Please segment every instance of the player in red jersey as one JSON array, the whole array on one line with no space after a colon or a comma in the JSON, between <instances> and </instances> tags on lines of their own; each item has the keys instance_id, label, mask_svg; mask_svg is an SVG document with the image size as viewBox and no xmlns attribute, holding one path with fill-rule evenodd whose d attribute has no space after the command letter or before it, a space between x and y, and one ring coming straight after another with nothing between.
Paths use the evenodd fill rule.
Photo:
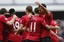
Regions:
<instances>
[{"instance_id":1,"label":"player in red jersey","mask_svg":"<svg viewBox=\"0 0 64 42\"><path fill-rule=\"evenodd\" d=\"M49 25L51 25L50 22L51 22L53 18L51 12L50 12L46 9L46 5L44 4L41 5L39 2L36 2L37 5L39 5L39 10L41 19L42 18L44 18L45 22ZM46 28L42 28L41 37L41 42L52 42L50 30L52 28L48 29Z\"/></svg>"},{"instance_id":2,"label":"player in red jersey","mask_svg":"<svg viewBox=\"0 0 64 42\"><path fill-rule=\"evenodd\" d=\"M40 39L40 35L41 27L42 25L40 24L47 25L45 24L44 24L44 20L43 19L39 17L39 13L38 8L35 8L35 16L32 16L30 20L29 32L27 38L27 42L38 42Z\"/></svg>"},{"instance_id":3,"label":"player in red jersey","mask_svg":"<svg viewBox=\"0 0 64 42\"><path fill-rule=\"evenodd\" d=\"M30 18L30 22L28 23L30 23L28 36L27 37L27 42L39 42L41 34L40 36L41 29L41 27L42 25L44 29L45 26L47 29L52 28L51 26L47 25L44 19L39 17L39 12L38 8L35 8L35 16L33 16ZM54 26L54 28L55 28L55 27Z\"/></svg>"},{"instance_id":4,"label":"player in red jersey","mask_svg":"<svg viewBox=\"0 0 64 42\"><path fill-rule=\"evenodd\" d=\"M57 29L53 29L52 31L51 29L52 38L52 42L59 42L59 40L62 40L62 37L59 37L57 34ZM61 24L60 20L55 20L57 21L52 20L51 23L51 25L55 26L59 26L59 30L61 28Z\"/></svg>"},{"instance_id":5,"label":"player in red jersey","mask_svg":"<svg viewBox=\"0 0 64 42\"><path fill-rule=\"evenodd\" d=\"M22 27L28 27L28 25L25 25L29 22L29 18L31 14L32 16L32 6L27 6L26 9L26 15L25 15L21 17L23 22L21 23L25 26ZM27 31L23 31L23 35L22 33L23 37L22 39L24 40L21 42L26 42L26 38L28 33Z\"/></svg>"},{"instance_id":6,"label":"player in red jersey","mask_svg":"<svg viewBox=\"0 0 64 42\"><path fill-rule=\"evenodd\" d=\"M39 16L39 13L38 8L35 8L35 16L32 16L30 20L29 32L27 38L27 42L38 42L40 38L40 34L41 24L41 20Z\"/></svg>"},{"instance_id":7,"label":"player in red jersey","mask_svg":"<svg viewBox=\"0 0 64 42\"><path fill-rule=\"evenodd\" d=\"M3 33L3 42L7 42L8 30L8 25L5 24L4 27L5 27ZM4 8L2 8L1 11L3 11L6 18L7 18L11 15L9 14L8 14L6 9Z\"/></svg>"},{"instance_id":8,"label":"player in red jersey","mask_svg":"<svg viewBox=\"0 0 64 42\"><path fill-rule=\"evenodd\" d=\"M22 20L19 18L15 19L15 20L12 26L9 27L9 29L8 33L9 31L8 42L22 42L22 36L19 34L14 35L14 34L18 29L22 27L21 22L22 24ZM11 16L11 17L8 18L8 20L11 20L13 15L15 14L15 10L14 9L10 9L9 12Z\"/></svg>"},{"instance_id":9,"label":"player in red jersey","mask_svg":"<svg viewBox=\"0 0 64 42\"><path fill-rule=\"evenodd\" d=\"M4 15L5 12L1 9L0 12L0 42L3 42L3 36L4 26L5 24L10 25L12 25L14 21L16 18L15 14L12 19L9 21L8 20Z\"/></svg>"}]
</instances>

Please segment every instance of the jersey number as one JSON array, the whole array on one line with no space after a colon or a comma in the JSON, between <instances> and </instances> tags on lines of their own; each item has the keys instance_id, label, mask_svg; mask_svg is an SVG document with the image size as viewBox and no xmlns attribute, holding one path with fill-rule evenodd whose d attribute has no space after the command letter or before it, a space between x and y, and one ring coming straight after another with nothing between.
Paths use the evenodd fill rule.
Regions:
<instances>
[{"instance_id":1,"label":"jersey number","mask_svg":"<svg viewBox=\"0 0 64 42\"><path fill-rule=\"evenodd\" d=\"M13 25L14 29L19 29L20 24L18 23L20 22L15 22Z\"/></svg>"},{"instance_id":2,"label":"jersey number","mask_svg":"<svg viewBox=\"0 0 64 42\"><path fill-rule=\"evenodd\" d=\"M31 22L30 28L30 32L36 32L36 22Z\"/></svg>"}]
</instances>

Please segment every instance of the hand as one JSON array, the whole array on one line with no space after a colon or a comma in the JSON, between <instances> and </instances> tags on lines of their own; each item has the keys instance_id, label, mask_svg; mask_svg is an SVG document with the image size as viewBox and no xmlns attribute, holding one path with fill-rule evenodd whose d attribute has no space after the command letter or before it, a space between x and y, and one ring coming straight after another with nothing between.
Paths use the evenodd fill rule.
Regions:
<instances>
[{"instance_id":1,"label":"hand","mask_svg":"<svg viewBox=\"0 0 64 42\"><path fill-rule=\"evenodd\" d=\"M16 35L18 33L19 29L14 29L14 33L15 31L14 35Z\"/></svg>"},{"instance_id":2,"label":"hand","mask_svg":"<svg viewBox=\"0 0 64 42\"><path fill-rule=\"evenodd\" d=\"M29 28L27 28L28 33L29 32Z\"/></svg>"},{"instance_id":3,"label":"hand","mask_svg":"<svg viewBox=\"0 0 64 42\"><path fill-rule=\"evenodd\" d=\"M58 37L58 38L61 42L63 39L62 37Z\"/></svg>"},{"instance_id":4,"label":"hand","mask_svg":"<svg viewBox=\"0 0 64 42\"><path fill-rule=\"evenodd\" d=\"M40 5L40 3L39 2L35 2L35 4Z\"/></svg>"},{"instance_id":5,"label":"hand","mask_svg":"<svg viewBox=\"0 0 64 42\"><path fill-rule=\"evenodd\" d=\"M13 15L13 18L16 19L18 17L15 15Z\"/></svg>"},{"instance_id":6,"label":"hand","mask_svg":"<svg viewBox=\"0 0 64 42\"><path fill-rule=\"evenodd\" d=\"M20 30L18 29L14 29L14 32L18 32Z\"/></svg>"},{"instance_id":7,"label":"hand","mask_svg":"<svg viewBox=\"0 0 64 42\"><path fill-rule=\"evenodd\" d=\"M26 30L26 27L23 27L23 30Z\"/></svg>"}]
</instances>

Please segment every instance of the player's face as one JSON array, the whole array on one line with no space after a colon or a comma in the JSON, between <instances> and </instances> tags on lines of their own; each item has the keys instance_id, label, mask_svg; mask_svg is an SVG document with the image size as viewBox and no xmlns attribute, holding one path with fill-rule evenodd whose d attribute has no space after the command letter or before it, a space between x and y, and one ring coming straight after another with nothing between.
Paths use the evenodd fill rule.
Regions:
<instances>
[{"instance_id":1,"label":"player's face","mask_svg":"<svg viewBox=\"0 0 64 42\"><path fill-rule=\"evenodd\" d=\"M44 13L43 9L40 7L38 9L40 14Z\"/></svg>"}]
</instances>

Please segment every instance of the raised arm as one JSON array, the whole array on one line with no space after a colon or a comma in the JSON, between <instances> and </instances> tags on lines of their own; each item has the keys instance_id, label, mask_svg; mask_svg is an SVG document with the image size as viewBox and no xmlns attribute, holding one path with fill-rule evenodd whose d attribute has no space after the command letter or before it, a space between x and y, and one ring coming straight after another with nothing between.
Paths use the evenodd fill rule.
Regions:
<instances>
[{"instance_id":1,"label":"raised arm","mask_svg":"<svg viewBox=\"0 0 64 42\"><path fill-rule=\"evenodd\" d=\"M7 23L5 24L12 25L17 17L16 15L13 15L13 18L9 21L5 22Z\"/></svg>"},{"instance_id":2,"label":"raised arm","mask_svg":"<svg viewBox=\"0 0 64 42\"><path fill-rule=\"evenodd\" d=\"M38 2L34 2L41 7L42 7L43 11L44 9L45 14L47 14L47 16L50 16L50 12L40 3Z\"/></svg>"}]
</instances>

